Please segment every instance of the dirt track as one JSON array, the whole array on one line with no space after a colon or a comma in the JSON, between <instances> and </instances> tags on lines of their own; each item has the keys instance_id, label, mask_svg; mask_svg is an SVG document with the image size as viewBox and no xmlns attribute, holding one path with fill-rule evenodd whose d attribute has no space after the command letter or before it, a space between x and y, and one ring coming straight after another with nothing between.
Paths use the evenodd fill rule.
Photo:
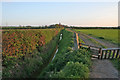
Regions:
<instances>
[{"instance_id":1,"label":"dirt track","mask_svg":"<svg viewBox=\"0 0 120 80\"><path fill-rule=\"evenodd\" d=\"M118 78L118 71L116 69L109 60L103 60L93 59L93 61L92 59L93 63L90 74L90 78ZM100 40L95 38L82 33L79 33L79 37L85 42L85 44L91 45L99 47L103 47L101 46L102 45L108 47L109 48L118 47L118 46L113 44L106 41ZM99 45L95 43L88 39L93 39L99 43L101 44L101 45ZM96 54L98 52L93 51L93 54Z\"/></svg>"},{"instance_id":2,"label":"dirt track","mask_svg":"<svg viewBox=\"0 0 120 80\"><path fill-rule=\"evenodd\" d=\"M83 36L88 39L94 39L96 41L102 45L107 47L108 48L117 48L119 46L114 44L113 44L108 41L104 40L101 40L87 35L82 33L79 33L81 38L81 36ZM95 45L99 47L100 45L92 43L91 44L94 45ZM88 41L87 39L87 44L89 44L91 43L88 43ZM85 41L86 41L86 40L85 39Z\"/></svg>"}]
</instances>

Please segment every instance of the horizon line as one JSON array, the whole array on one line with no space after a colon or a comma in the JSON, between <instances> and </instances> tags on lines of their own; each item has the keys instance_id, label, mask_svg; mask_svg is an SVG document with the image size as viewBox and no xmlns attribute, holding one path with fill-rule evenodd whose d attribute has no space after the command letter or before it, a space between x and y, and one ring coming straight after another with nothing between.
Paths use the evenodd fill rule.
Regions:
<instances>
[{"instance_id":1,"label":"horizon line","mask_svg":"<svg viewBox=\"0 0 120 80\"><path fill-rule=\"evenodd\" d=\"M0 25L0 26L5 27L9 26L8 27L14 26L12 27L17 27L22 26L20 27L24 26L28 26L37 27L48 26L53 25L55 24L51 24L47 25ZM64 25L77 27L119 27L119 25L117 26L102 26L90 25L92 26L86 25L73 25L61 24ZM56 22L56 24L57 24L57 23Z\"/></svg>"}]
</instances>

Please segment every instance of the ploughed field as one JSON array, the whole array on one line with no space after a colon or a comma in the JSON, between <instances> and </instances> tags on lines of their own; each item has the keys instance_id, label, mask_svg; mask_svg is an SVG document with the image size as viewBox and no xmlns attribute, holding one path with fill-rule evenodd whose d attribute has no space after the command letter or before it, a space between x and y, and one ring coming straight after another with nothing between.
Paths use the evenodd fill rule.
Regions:
<instances>
[{"instance_id":1,"label":"ploughed field","mask_svg":"<svg viewBox=\"0 0 120 80\"><path fill-rule=\"evenodd\" d=\"M120 30L118 29L75 29L75 30L89 35L95 37L99 39L102 39L107 40L113 43L118 44L119 43L120 44L119 40L119 36L118 35Z\"/></svg>"}]
</instances>

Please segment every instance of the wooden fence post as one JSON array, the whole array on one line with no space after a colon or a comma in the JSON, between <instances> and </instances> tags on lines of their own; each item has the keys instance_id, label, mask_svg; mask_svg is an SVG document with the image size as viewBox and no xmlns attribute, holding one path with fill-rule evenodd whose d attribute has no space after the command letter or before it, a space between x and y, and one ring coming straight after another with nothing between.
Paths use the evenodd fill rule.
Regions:
<instances>
[{"instance_id":1,"label":"wooden fence post","mask_svg":"<svg viewBox=\"0 0 120 80\"><path fill-rule=\"evenodd\" d=\"M76 33L76 36L77 46L79 50L79 44L78 46L79 42L78 33Z\"/></svg>"},{"instance_id":2,"label":"wooden fence post","mask_svg":"<svg viewBox=\"0 0 120 80\"><path fill-rule=\"evenodd\" d=\"M101 57L101 61L104 55L104 50L102 50Z\"/></svg>"},{"instance_id":3,"label":"wooden fence post","mask_svg":"<svg viewBox=\"0 0 120 80\"><path fill-rule=\"evenodd\" d=\"M117 51L116 58L118 58L119 50L119 48Z\"/></svg>"},{"instance_id":4,"label":"wooden fence post","mask_svg":"<svg viewBox=\"0 0 120 80\"><path fill-rule=\"evenodd\" d=\"M98 59L100 59L101 49L102 48L99 48L98 57Z\"/></svg>"},{"instance_id":5,"label":"wooden fence post","mask_svg":"<svg viewBox=\"0 0 120 80\"><path fill-rule=\"evenodd\" d=\"M108 59L110 59L111 53L111 49L108 56Z\"/></svg>"},{"instance_id":6,"label":"wooden fence post","mask_svg":"<svg viewBox=\"0 0 120 80\"><path fill-rule=\"evenodd\" d=\"M106 59L108 50L106 50L104 59Z\"/></svg>"},{"instance_id":7,"label":"wooden fence post","mask_svg":"<svg viewBox=\"0 0 120 80\"><path fill-rule=\"evenodd\" d=\"M116 50L113 51L112 60L114 58L115 52Z\"/></svg>"}]
</instances>

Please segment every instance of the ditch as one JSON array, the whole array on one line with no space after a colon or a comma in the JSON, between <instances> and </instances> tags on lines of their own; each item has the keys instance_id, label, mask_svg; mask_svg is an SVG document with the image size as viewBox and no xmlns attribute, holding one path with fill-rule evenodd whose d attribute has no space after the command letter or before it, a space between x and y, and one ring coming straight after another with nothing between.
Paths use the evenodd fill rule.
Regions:
<instances>
[{"instance_id":1,"label":"ditch","mask_svg":"<svg viewBox=\"0 0 120 80\"><path fill-rule=\"evenodd\" d=\"M45 67L47 67L49 63L53 61L56 56L57 52L58 52L58 48L59 44L57 44L55 49L52 55L51 55L50 59L46 64L41 67L36 71L35 72L31 77L33 78L37 78L41 73ZM62 34L60 34L59 42L60 41L62 40Z\"/></svg>"}]
</instances>

